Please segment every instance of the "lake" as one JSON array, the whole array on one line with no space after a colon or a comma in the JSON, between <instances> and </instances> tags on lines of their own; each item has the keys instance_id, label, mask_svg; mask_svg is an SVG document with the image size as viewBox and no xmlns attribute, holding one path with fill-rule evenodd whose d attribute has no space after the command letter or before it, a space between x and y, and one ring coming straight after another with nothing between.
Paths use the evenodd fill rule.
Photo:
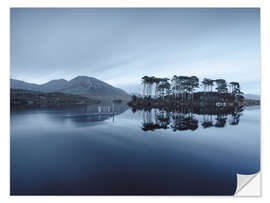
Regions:
<instances>
[{"instance_id":1,"label":"lake","mask_svg":"<svg viewBox=\"0 0 270 203\"><path fill-rule=\"evenodd\" d=\"M236 174L252 174L260 171L260 106L246 107L241 111L213 114L202 114L183 110L179 112L168 112L155 109L148 111L133 111L125 105L102 106L98 105L89 105L91 106L32 109L11 109L11 135L10 139L11 149L10 171L11 175L11 195L18 195L233 195L236 189ZM111 112L117 112L113 116Z\"/></svg>"}]
</instances>

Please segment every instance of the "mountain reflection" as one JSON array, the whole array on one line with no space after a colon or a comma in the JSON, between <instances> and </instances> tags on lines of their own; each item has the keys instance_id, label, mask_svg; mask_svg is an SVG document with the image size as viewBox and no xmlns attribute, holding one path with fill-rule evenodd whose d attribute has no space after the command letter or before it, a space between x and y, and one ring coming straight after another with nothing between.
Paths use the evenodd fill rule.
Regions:
<instances>
[{"instance_id":1,"label":"mountain reflection","mask_svg":"<svg viewBox=\"0 0 270 203\"><path fill-rule=\"evenodd\" d=\"M153 131L157 129L171 129L174 131L181 131L190 130L194 131L199 128L200 124L204 129L213 127L218 128L224 128L227 124L234 126L239 124L243 109L242 107L206 107L204 108L183 108L171 110L157 109L132 109L133 113L137 111L142 111L142 131Z\"/></svg>"},{"instance_id":2,"label":"mountain reflection","mask_svg":"<svg viewBox=\"0 0 270 203\"><path fill-rule=\"evenodd\" d=\"M54 119L67 120L71 122L78 127L82 127L93 126L101 124L102 122L111 118L112 118L114 123L114 116L121 114L126 111L128 107L126 105L110 104L103 104L99 105L88 105L83 107L75 108L69 108L67 113L64 116L61 114L57 117ZM67 110L64 111L67 112Z\"/></svg>"},{"instance_id":3,"label":"mountain reflection","mask_svg":"<svg viewBox=\"0 0 270 203\"><path fill-rule=\"evenodd\" d=\"M43 108L33 107L26 107L28 106L20 107L14 107L10 110L17 113L22 112L41 112L47 115L49 120L56 123L70 123L77 127L87 127L100 125L103 122L111 118L114 123L114 117L121 114L125 112L129 108L124 104L116 104L112 103L110 104L104 104L82 105L77 105L49 106Z\"/></svg>"}]
</instances>

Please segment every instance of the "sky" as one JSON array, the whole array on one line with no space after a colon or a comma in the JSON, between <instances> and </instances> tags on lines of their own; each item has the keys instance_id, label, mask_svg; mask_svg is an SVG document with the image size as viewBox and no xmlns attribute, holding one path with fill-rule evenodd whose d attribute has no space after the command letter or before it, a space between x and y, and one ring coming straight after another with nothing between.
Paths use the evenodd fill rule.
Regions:
<instances>
[{"instance_id":1,"label":"sky","mask_svg":"<svg viewBox=\"0 0 270 203\"><path fill-rule=\"evenodd\" d=\"M260 94L260 9L254 8L125 8L11 8L11 78L18 79L28 82L41 84L53 79L65 79L69 80L75 77L84 75L97 78L130 93L140 93L142 89L141 84L141 79L144 75L171 78L175 75L198 76L201 81L205 77L213 79L223 78L228 82L235 81L239 82L244 93Z\"/></svg>"}]
</instances>

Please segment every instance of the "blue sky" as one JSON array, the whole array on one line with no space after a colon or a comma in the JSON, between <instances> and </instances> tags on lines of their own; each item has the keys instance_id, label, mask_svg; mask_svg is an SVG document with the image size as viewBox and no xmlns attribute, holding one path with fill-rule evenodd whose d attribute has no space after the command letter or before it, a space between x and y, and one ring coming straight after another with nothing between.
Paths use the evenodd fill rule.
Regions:
<instances>
[{"instance_id":1,"label":"blue sky","mask_svg":"<svg viewBox=\"0 0 270 203\"><path fill-rule=\"evenodd\" d=\"M71 79L79 75L92 76L130 92L141 92L141 77L145 75L170 78L174 75L196 75L201 79L208 77L213 79L222 78L228 81L239 81L244 92L258 94L260 93L260 10L256 8L215 8L203 9L195 8L153 9L149 8L117 9L79 8L75 9L59 8L55 9L49 8L12 8L11 13L11 77L29 82L41 84L53 79Z\"/></svg>"}]
</instances>

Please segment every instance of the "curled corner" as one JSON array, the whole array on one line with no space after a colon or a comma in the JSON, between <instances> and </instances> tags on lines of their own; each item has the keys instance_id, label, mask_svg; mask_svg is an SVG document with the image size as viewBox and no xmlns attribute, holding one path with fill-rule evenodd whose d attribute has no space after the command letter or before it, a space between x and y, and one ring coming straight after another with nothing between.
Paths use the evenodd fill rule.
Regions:
<instances>
[{"instance_id":1,"label":"curled corner","mask_svg":"<svg viewBox=\"0 0 270 203\"><path fill-rule=\"evenodd\" d=\"M260 172L250 175L236 174L237 176L237 187L234 196L260 196Z\"/></svg>"}]
</instances>

